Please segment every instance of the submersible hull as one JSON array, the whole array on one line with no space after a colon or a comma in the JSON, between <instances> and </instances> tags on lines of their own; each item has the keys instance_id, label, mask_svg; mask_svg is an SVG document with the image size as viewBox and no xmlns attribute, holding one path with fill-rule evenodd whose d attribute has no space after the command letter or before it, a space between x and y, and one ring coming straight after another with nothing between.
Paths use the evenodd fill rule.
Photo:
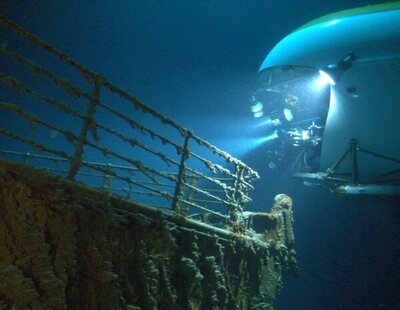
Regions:
<instances>
[{"instance_id":1,"label":"submersible hull","mask_svg":"<svg viewBox=\"0 0 400 310\"><path fill-rule=\"evenodd\" d=\"M399 195L400 141L398 136L400 132L400 51L400 2L391 3L343 11L320 18L297 29L277 44L268 55L260 67L260 73L269 75L269 81L271 85L297 78L310 71L328 70L333 65L339 63L350 53L353 58L350 65L336 76L336 84L330 86L330 96L329 109L323 135L319 166L319 172L326 173L325 181L337 180L345 184L375 184L373 194L387 194L383 186L382 191L376 190L379 185L391 185L395 190L390 192ZM353 142L353 156L350 149ZM370 192L361 190L360 194ZM308 89L304 91L319 91Z\"/></svg>"}]
</instances>

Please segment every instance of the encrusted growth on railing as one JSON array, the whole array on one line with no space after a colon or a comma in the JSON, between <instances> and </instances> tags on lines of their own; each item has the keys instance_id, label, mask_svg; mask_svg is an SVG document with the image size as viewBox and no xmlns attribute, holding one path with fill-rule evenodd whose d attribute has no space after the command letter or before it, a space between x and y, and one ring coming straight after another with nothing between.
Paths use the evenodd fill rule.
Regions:
<instances>
[{"instance_id":1,"label":"encrusted growth on railing","mask_svg":"<svg viewBox=\"0 0 400 310\"><path fill-rule=\"evenodd\" d=\"M5 17L0 16L0 23L10 35L20 40L28 47L22 51L13 51L5 45L0 45L0 57L4 58L4 68L0 66L0 108L2 112L0 144L5 146L0 153L2 157L24 159L24 163L45 168L53 172L104 190L152 205L167 206L174 212L184 216L194 208L225 218L240 232L243 207L250 200L249 193L253 188L250 183L258 178L258 174L240 161L189 131L137 99L126 91L114 85L104 77L88 69ZM39 50L44 60L54 56L59 63L55 68L29 58L29 49ZM77 74L77 78L64 78L62 66ZM156 199L163 198L164 204ZM221 209L221 205L225 205L227 209ZM33 154L32 149L40 152Z\"/></svg>"},{"instance_id":2,"label":"encrusted growth on railing","mask_svg":"<svg viewBox=\"0 0 400 310\"><path fill-rule=\"evenodd\" d=\"M75 151L68 175L68 179L73 179L78 171L81 165L82 161L83 150L85 143L87 143L86 139L89 129L93 124L93 118L96 108L97 104L99 100L101 83L102 83L100 78L95 81L95 85L93 93L90 98L86 113L79 137L77 142L75 145ZM98 140L97 136L94 137Z\"/></svg>"}]
</instances>

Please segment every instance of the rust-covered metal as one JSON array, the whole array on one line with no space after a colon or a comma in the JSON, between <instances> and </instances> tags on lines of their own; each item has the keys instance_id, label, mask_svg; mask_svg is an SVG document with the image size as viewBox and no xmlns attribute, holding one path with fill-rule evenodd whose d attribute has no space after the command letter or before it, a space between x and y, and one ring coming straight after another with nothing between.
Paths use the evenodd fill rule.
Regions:
<instances>
[{"instance_id":1,"label":"rust-covered metal","mask_svg":"<svg viewBox=\"0 0 400 310\"><path fill-rule=\"evenodd\" d=\"M253 188L251 182L258 179L258 174L245 164L139 100L128 92L113 84L105 77L86 68L81 64L4 16L0 16L0 26L26 44L40 52L45 59L52 58L53 67L31 56L28 49L23 51L13 50L13 47L0 46L0 56L13 65L0 69L0 89L6 90L0 94L0 109L7 112L6 118L24 120L30 129L13 128L12 123L1 122L0 134L2 141L17 141L1 153L4 157L28 160L30 165L41 160L40 166L69 178L97 187L118 195L125 195L133 200L150 204L150 200L140 198L144 196L162 198L165 202L156 202L161 206L169 206L174 213L186 214L193 208L224 218L234 226L242 227L241 215L247 202L251 201L250 192ZM62 122L49 118L45 106L54 109L57 117L62 114ZM64 65L66 71L73 71L80 79L63 76L64 72L58 69ZM44 137L45 130L49 133L53 140ZM60 137L64 138L63 143L54 143ZM129 130L122 130L120 124L124 124ZM40 107L36 110L31 108L36 104ZM94 161L93 156L103 158ZM99 177L104 181L99 184ZM177 143L183 139L183 144Z\"/></svg>"},{"instance_id":2,"label":"rust-covered metal","mask_svg":"<svg viewBox=\"0 0 400 310\"><path fill-rule=\"evenodd\" d=\"M56 177L43 171L5 161L0 158L0 213L0 249L1 253L0 276L0 307L6 309L183 309L235 309L240 310L273 309L274 300L282 288L284 275L296 275L297 267L293 245L291 199L285 195L277 195L271 212L245 214L244 219L247 226L244 234L209 225L210 221L202 222L174 213L166 213L151 207L100 191L78 183Z\"/></svg>"}]
</instances>

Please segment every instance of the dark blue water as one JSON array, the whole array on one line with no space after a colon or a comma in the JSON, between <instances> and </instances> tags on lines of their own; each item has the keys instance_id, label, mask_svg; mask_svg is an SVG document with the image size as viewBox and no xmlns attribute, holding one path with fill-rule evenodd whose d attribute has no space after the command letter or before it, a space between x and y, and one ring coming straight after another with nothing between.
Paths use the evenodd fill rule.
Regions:
<instances>
[{"instance_id":1,"label":"dark blue water","mask_svg":"<svg viewBox=\"0 0 400 310\"><path fill-rule=\"evenodd\" d=\"M322 188L306 188L284 174L268 170L263 146L255 147L254 138L260 133L247 109L250 91L257 87L257 70L266 55L279 40L299 26L317 17L340 10L384 1L276 1L108 1L66 1L62 2L32 1L18 1L0 4L2 12L89 68L106 76L111 81L132 93L142 100L214 144L240 158L260 173L262 179L257 182L251 209L255 211L268 210L275 195L282 192L292 195L295 203L294 211L296 246L301 273L298 279L286 277L285 286L277 301L277 309L400 309L400 202L393 200L371 199L345 199L335 197Z\"/></svg>"}]
</instances>

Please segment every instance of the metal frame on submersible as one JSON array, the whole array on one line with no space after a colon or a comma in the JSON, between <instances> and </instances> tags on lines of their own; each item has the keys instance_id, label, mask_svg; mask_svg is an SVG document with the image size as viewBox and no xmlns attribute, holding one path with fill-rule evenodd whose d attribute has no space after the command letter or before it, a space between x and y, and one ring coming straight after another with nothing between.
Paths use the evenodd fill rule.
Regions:
<instances>
[{"instance_id":1,"label":"metal frame on submersible","mask_svg":"<svg viewBox=\"0 0 400 310\"><path fill-rule=\"evenodd\" d=\"M395 169L369 179L364 180L360 180L359 175L358 152L364 153L372 156L400 164L400 160L393 158L371 151L357 147L357 139L351 139L349 142L350 146L343 154L325 173L321 172L315 173L295 173L294 177L304 180L320 182L323 181L333 185L333 192L337 194L349 194L360 195L364 194L375 195L399 195L399 186L390 183L394 181L398 181L399 177L400 169ZM338 172L338 167L349 157L350 161L350 168L348 172ZM339 186L338 184L343 184Z\"/></svg>"}]
</instances>

